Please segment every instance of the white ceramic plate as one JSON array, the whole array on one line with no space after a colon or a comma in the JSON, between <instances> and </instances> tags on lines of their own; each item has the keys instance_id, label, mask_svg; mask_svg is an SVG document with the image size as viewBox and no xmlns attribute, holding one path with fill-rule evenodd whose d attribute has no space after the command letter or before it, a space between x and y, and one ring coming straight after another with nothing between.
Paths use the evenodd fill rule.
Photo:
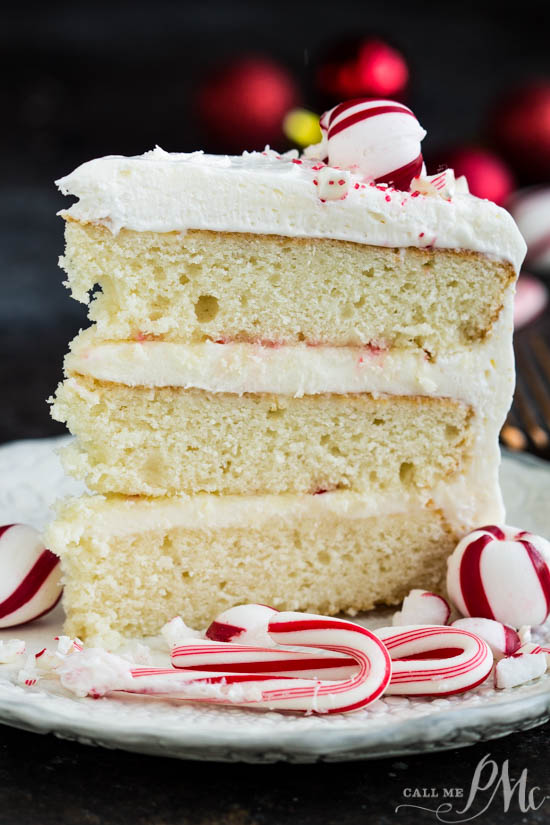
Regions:
<instances>
[{"instance_id":1,"label":"white ceramic plate","mask_svg":"<svg viewBox=\"0 0 550 825\"><path fill-rule=\"evenodd\" d=\"M0 669L0 721L12 726L112 748L184 758L251 762L337 760L393 756L463 746L539 725L550 717L550 676L511 690L498 691L485 686L461 696L434 700L387 697L354 714L314 717L177 703L137 697L92 699L75 699L51 681L29 689L15 683L7 670ZM54 451L62 439L17 442L0 448L0 524L17 520L42 526L48 516L49 507L56 497L77 491L80 487L64 477ZM550 536L550 467L531 458L504 456L502 478L509 522ZM0 632L0 639L25 638L30 650L38 650L60 631L63 613L59 610L26 628ZM369 627L387 623L387 618L377 612L362 619Z\"/></svg>"}]
</instances>

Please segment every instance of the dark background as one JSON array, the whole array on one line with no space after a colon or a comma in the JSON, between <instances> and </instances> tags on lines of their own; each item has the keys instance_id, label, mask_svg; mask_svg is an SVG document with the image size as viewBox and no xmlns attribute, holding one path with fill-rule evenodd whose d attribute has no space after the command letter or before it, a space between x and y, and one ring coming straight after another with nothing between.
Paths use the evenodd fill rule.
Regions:
<instances>
[{"instance_id":1,"label":"dark background","mask_svg":"<svg viewBox=\"0 0 550 825\"><path fill-rule=\"evenodd\" d=\"M52 181L86 160L101 154L138 154L158 144L168 150L217 149L197 123L194 95L207 69L246 52L267 55L285 64L300 81L303 102L318 112L321 104L311 81L313 68L326 48L346 36L375 33L390 40L407 55L413 76L408 101L429 133L424 145L428 158L450 144L485 141L488 110L519 81L550 76L549 3L527 0L509 7L501 2L413 2L401 0L310 2L138 2L50 3L13 3L0 17L0 97L2 104L0 141L0 441L53 434L63 429L49 419L45 401L61 376L61 363L68 341L85 322L85 308L70 300L55 262L62 251L62 221L54 215L64 204ZM468 786L478 759L489 751L501 762L510 755L516 775L528 766L533 785L547 782L547 727L461 752L353 765L248 767L181 763L85 748L4 728L0 730L0 825L10 823L200 823L371 823L436 821L428 815L394 815L405 786ZM548 807L522 816L516 805L506 815L499 801L479 822L548 822Z\"/></svg>"}]
</instances>

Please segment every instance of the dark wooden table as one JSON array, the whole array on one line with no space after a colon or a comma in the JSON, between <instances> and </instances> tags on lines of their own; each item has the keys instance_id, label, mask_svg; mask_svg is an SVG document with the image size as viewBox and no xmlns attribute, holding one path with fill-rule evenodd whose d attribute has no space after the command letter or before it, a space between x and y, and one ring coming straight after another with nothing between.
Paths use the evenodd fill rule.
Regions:
<instances>
[{"instance_id":1,"label":"dark wooden table","mask_svg":"<svg viewBox=\"0 0 550 825\"><path fill-rule=\"evenodd\" d=\"M510 777L515 781L526 771L526 789L537 787L536 805L550 792L547 739L550 729L547 725L540 728L464 749L407 758L386 759L373 762L253 765L179 761L99 749L58 740L52 736L42 736L0 727L0 825L207 825L385 825L391 823L438 823L435 814L412 808L395 809L401 804L410 803L436 809L450 789L462 789L464 796L453 800L455 812L446 816L451 823L489 808L472 821L492 825L547 824L550 819L550 799L537 811L522 812L517 794L506 812L503 792L496 784L477 794L473 806L461 817L456 811L465 805L479 760L490 754L500 772L508 759ZM410 796L417 789L430 795L424 799ZM488 766L482 776L482 785L488 781L491 772Z\"/></svg>"},{"instance_id":2,"label":"dark wooden table","mask_svg":"<svg viewBox=\"0 0 550 825\"><path fill-rule=\"evenodd\" d=\"M434 809L444 801L444 789L461 789L466 800L478 762L489 753L501 772L508 758L511 778L518 779L524 770L527 790L539 785L536 803L550 790L548 762L550 726L461 750L416 757L367 762L302 765L256 765L182 762L90 747L0 726L0 825L158 825L225 823L232 825L310 825L373 825L437 822L435 814L415 809L394 810L402 803L412 803ZM85 310L69 300L61 285L62 276L55 263L62 246L61 222L54 215L61 202L54 193L31 189L17 189L0 197L0 274L2 293L0 312L0 443L19 438L41 437L62 432L62 428L49 418L45 401L61 376L61 362L68 341L85 322ZM473 821L492 824L547 823L550 819L550 800L537 811L522 811L516 795L507 813L501 788L485 812ZM455 798L455 813L447 815L449 822L472 816L488 803L494 787L478 795L473 807L461 817L456 812L465 802ZM411 797L422 789L435 789L433 798Z\"/></svg>"}]
</instances>

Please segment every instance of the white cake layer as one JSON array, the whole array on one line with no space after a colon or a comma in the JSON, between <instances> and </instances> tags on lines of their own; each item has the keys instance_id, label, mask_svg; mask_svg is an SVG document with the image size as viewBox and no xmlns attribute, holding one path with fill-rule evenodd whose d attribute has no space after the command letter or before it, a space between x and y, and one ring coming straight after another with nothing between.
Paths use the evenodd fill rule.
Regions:
<instances>
[{"instance_id":1,"label":"white cake layer","mask_svg":"<svg viewBox=\"0 0 550 825\"><path fill-rule=\"evenodd\" d=\"M56 183L64 194L76 196L80 200L59 214L79 221L101 223L116 233L123 227L131 230L167 232L194 229L271 234L287 236L329 238L390 247L420 246L472 250L512 262L518 272L526 250L525 243L509 213L489 201L479 199L469 194L455 194L452 199L377 187L355 172L344 172L350 178L348 195L343 199L323 202L318 195L318 162L289 153L282 156L272 151L245 153L241 156L208 155L203 153L168 153L158 148L137 157L109 156L86 162Z\"/></svg>"}]
</instances>

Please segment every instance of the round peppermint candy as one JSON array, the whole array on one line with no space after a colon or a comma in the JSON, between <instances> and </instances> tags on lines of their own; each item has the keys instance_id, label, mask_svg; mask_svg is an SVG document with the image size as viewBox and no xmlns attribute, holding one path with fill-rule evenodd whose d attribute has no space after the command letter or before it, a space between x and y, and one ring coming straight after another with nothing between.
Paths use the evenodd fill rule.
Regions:
<instances>
[{"instance_id":1,"label":"round peppermint candy","mask_svg":"<svg viewBox=\"0 0 550 825\"><path fill-rule=\"evenodd\" d=\"M493 619L516 628L526 625L541 625L550 614L550 542L543 538L511 526L489 525L471 532L462 539L448 560L447 587L449 595L459 612L464 616Z\"/></svg>"},{"instance_id":2,"label":"round peppermint candy","mask_svg":"<svg viewBox=\"0 0 550 825\"><path fill-rule=\"evenodd\" d=\"M49 550L45 548L39 533L31 526L20 524L0 526L0 628L7 628L27 623L49 612L57 603L61 597L59 558Z\"/></svg>"},{"instance_id":3,"label":"round peppermint candy","mask_svg":"<svg viewBox=\"0 0 550 825\"><path fill-rule=\"evenodd\" d=\"M421 173L423 162L420 144L426 133L411 110L402 104L391 100L374 100L367 98L357 98L340 104L322 115L320 124L323 135L323 143L330 166L358 170L368 179L377 183L388 183L398 189L407 190L413 178Z\"/></svg>"}]
</instances>

